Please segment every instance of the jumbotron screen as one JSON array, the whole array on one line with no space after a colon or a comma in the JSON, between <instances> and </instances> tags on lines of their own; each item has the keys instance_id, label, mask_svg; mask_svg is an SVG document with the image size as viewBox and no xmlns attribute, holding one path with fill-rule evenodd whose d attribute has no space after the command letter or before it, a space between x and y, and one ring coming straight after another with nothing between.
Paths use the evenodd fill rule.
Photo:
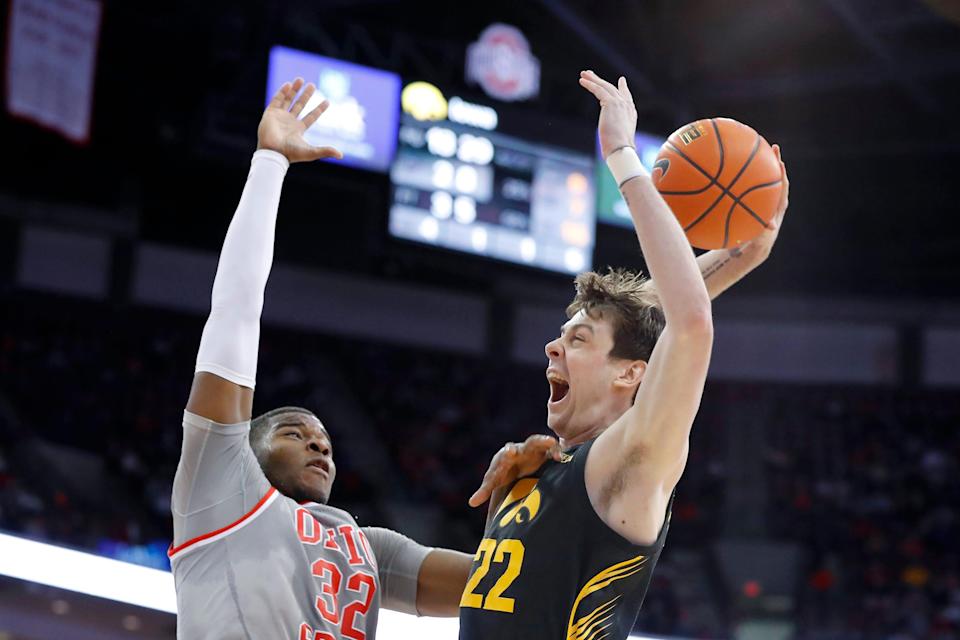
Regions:
<instances>
[{"instance_id":1,"label":"jumbotron screen","mask_svg":"<svg viewBox=\"0 0 960 640\"><path fill-rule=\"evenodd\" d=\"M597 188L597 216L598 222L624 227L633 228L633 222L627 206L612 175L602 158L598 141L597 148L596 182ZM655 162L661 147L665 141L664 137L643 133L636 133L635 138L636 149L642 164L648 171L652 171Z\"/></svg>"},{"instance_id":2,"label":"jumbotron screen","mask_svg":"<svg viewBox=\"0 0 960 640\"><path fill-rule=\"evenodd\" d=\"M588 155L556 148L497 133L498 115L493 107L466 102L458 97L446 98L435 86L422 82L407 84L401 96L402 111L397 153L391 169L392 199L388 229L394 237L565 273L576 273L592 268L595 227L594 159Z\"/></svg>"}]
</instances>

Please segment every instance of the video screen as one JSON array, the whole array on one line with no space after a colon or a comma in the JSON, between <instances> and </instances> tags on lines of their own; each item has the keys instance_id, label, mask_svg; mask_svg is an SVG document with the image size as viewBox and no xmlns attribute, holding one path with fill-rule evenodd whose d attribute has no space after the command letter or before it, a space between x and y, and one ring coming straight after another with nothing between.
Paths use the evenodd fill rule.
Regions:
<instances>
[{"instance_id":1,"label":"video screen","mask_svg":"<svg viewBox=\"0 0 960 640\"><path fill-rule=\"evenodd\" d=\"M564 273L577 273L592 268L595 226L594 160L589 156L497 133L498 115L493 107L469 103L455 96L447 100L437 88L425 83L415 83L404 88L398 151L391 169L392 201L389 223L390 233L395 237Z\"/></svg>"},{"instance_id":2,"label":"video screen","mask_svg":"<svg viewBox=\"0 0 960 640\"><path fill-rule=\"evenodd\" d=\"M633 222L626 204L611 173L603 160L598 141L597 148L596 178L597 192L597 220L603 223L626 227L633 229ZM651 172L661 147L667 138L645 133L637 133L635 137L636 148L642 164L647 170Z\"/></svg>"},{"instance_id":3,"label":"video screen","mask_svg":"<svg viewBox=\"0 0 960 640\"><path fill-rule=\"evenodd\" d=\"M307 142L316 146L332 146L343 152L343 159L329 161L353 167L383 172L389 169L396 150L401 80L398 74L276 45L270 50L266 101L270 99L284 82L300 77L317 85L317 90L302 112L307 113L324 99L331 101L328 110L306 133Z\"/></svg>"}]
</instances>

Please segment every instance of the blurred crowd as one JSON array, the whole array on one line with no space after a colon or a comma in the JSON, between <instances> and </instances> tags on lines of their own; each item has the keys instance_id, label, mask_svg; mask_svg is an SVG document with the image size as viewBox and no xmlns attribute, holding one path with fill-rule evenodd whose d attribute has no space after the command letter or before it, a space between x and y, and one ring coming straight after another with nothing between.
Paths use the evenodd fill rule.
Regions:
<instances>
[{"instance_id":1,"label":"blurred crowd","mask_svg":"<svg viewBox=\"0 0 960 640\"><path fill-rule=\"evenodd\" d=\"M846 630L859 629L863 638L952 639L960 637L960 466L960 395L950 392L914 392L890 389L823 389L797 396L784 392L778 402L766 462L770 491L769 534L779 539L794 539L807 549L807 565L799 605L805 638L847 638Z\"/></svg>"},{"instance_id":2,"label":"blurred crowd","mask_svg":"<svg viewBox=\"0 0 960 640\"><path fill-rule=\"evenodd\" d=\"M796 637L811 640L960 639L960 561L957 550L960 497L960 401L953 394L889 389L761 386L764 429L765 532L769 538L796 542L803 549L803 571L790 618L798 622ZM161 566L170 535L169 498L180 445L180 424L202 325L200 317L24 295L10 300L0 340L0 529ZM339 470L331 502L358 512L361 522L408 530L412 513L434 514L433 543L471 551L481 534L485 511L466 506L493 454L506 442L545 432L544 405L548 391L542 370L497 359L482 359L263 329L255 413L292 403L316 411L333 435ZM700 638L729 637L737 618L735 596L719 579L708 554L723 533L725 484L727 479L727 420L746 408L730 406L729 385L711 383L694 430L687 470L677 492L670 536L636 628L647 632ZM389 464L369 465L373 449L347 437L352 426L325 417L353 415L370 430ZM690 590L689 558L698 558L704 575L696 592ZM360 412L347 415L338 405L349 396Z\"/></svg>"}]
</instances>

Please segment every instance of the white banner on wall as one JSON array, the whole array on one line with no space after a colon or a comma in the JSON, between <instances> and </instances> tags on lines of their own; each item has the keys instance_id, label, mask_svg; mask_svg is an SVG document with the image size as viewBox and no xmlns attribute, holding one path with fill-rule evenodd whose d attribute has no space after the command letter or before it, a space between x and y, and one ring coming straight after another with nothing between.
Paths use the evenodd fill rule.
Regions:
<instances>
[{"instance_id":1,"label":"white banner on wall","mask_svg":"<svg viewBox=\"0 0 960 640\"><path fill-rule=\"evenodd\" d=\"M95 68L102 10L101 4L95 0L12 0L7 38L6 107L11 115L23 118L55 131L74 142L85 143L89 140Z\"/></svg>"}]
</instances>

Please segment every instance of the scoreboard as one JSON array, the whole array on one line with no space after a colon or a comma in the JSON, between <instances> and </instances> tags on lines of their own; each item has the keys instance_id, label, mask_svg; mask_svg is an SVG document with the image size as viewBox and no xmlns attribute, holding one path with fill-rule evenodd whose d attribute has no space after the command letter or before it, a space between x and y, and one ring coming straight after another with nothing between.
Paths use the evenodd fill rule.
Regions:
<instances>
[{"instance_id":1,"label":"scoreboard","mask_svg":"<svg viewBox=\"0 0 960 640\"><path fill-rule=\"evenodd\" d=\"M576 273L592 268L595 222L594 159L590 156L498 133L499 115L493 107L471 103L455 96L448 99L434 86L420 81L405 86L401 98L402 110L397 151L390 171L391 185L390 234L399 238L564 273Z\"/></svg>"}]
</instances>

